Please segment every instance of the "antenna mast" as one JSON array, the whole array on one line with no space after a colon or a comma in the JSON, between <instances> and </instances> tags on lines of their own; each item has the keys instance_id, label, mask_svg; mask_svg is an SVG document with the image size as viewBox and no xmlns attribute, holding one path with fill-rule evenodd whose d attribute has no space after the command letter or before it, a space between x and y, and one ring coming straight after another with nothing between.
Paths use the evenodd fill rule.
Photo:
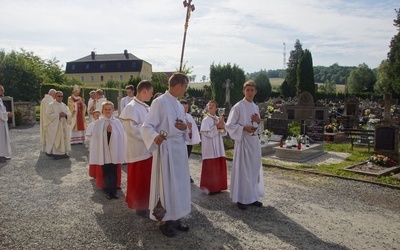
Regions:
<instances>
[{"instance_id":1,"label":"antenna mast","mask_svg":"<svg viewBox=\"0 0 400 250\"><path fill-rule=\"evenodd\" d=\"M284 45L283 52L283 69L287 68L286 67L286 44L287 43L283 42L283 47Z\"/></svg>"}]
</instances>

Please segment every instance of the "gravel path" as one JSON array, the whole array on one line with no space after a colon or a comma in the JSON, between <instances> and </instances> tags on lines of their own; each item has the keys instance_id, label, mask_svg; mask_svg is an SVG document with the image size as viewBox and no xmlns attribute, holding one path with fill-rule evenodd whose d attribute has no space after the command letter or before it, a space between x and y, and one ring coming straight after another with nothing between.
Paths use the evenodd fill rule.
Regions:
<instances>
[{"instance_id":1,"label":"gravel path","mask_svg":"<svg viewBox=\"0 0 400 250\"><path fill-rule=\"evenodd\" d=\"M192 155L190 161L191 174L195 182L192 186L192 213L184 220L192 227L188 233L179 233L174 239L162 236L154 222L135 215L134 211L127 208L123 199L107 201L103 192L95 187L93 180L88 177L87 151L83 145L73 145L73 151L69 159L53 160L40 153L39 138L39 125L30 127L19 127L11 130L13 156L11 160L0 165L0 249L400 249L400 191L365 183L334 178L302 174L271 168L265 169L264 174L267 195L262 200L264 208L250 207L245 211L240 210L229 200L229 191L210 196L203 193L198 186L200 174L201 158L197 155ZM123 196L126 189L126 175L123 171L122 188L119 195Z\"/></svg>"}]
</instances>

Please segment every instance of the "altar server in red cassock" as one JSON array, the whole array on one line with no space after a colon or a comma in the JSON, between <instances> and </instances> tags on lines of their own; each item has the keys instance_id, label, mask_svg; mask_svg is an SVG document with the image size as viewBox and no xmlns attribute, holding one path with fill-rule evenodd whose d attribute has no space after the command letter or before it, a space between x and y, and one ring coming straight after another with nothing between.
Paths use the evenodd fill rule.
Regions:
<instances>
[{"instance_id":1,"label":"altar server in red cassock","mask_svg":"<svg viewBox=\"0 0 400 250\"><path fill-rule=\"evenodd\" d=\"M217 107L217 103L212 100L207 104L208 114L202 121L200 130L202 139L202 168L200 184L200 188L210 194L217 193L227 189L227 179L226 156L222 137L227 135L223 118L216 116Z\"/></svg>"},{"instance_id":2,"label":"altar server in red cassock","mask_svg":"<svg viewBox=\"0 0 400 250\"><path fill-rule=\"evenodd\" d=\"M137 94L132 101L127 104L120 115L125 132L125 148L127 167L127 182L126 201L129 208L136 210L136 214L143 217L149 217L149 198L152 163L152 154L147 148L143 140L140 130L148 113L150 107L145 103L151 100L153 89L151 82L144 80L137 85Z\"/></svg>"}]
</instances>

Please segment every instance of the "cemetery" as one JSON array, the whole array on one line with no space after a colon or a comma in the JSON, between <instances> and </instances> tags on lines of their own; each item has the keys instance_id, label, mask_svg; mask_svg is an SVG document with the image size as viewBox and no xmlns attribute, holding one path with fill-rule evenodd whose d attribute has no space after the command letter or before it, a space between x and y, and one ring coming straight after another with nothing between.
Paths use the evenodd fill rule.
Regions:
<instances>
[{"instance_id":1,"label":"cemetery","mask_svg":"<svg viewBox=\"0 0 400 250\"><path fill-rule=\"evenodd\" d=\"M263 123L264 133L259 135L264 166L273 166L282 168L299 169L304 171L337 175L363 180L388 183L394 186L400 187L400 169L398 165L399 157L399 131L400 105L387 94L378 101L364 100L351 96L343 100L320 100L315 103L307 91L298 96L286 100L280 97L270 99L263 103L258 103ZM225 142L227 154L227 158L233 157L233 143L226 137ZM225 120L229 112L225 111ZM377 158L386 160L376 161Z\"/></svg>"}]
</instances>

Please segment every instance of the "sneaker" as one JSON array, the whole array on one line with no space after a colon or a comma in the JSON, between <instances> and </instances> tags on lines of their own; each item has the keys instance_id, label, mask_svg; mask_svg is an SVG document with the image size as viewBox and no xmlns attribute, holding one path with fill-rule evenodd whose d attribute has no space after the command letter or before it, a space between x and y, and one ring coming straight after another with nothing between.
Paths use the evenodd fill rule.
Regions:
<instances>
[{"instance_id":1,"label":"sneaker","mask_svg":"<svg viewBox=\"0 0 400 250\"><path fill-rule=\"evenodd\" d=\"M194 179L193 181L192 177L190 177L190 183L194 183Z\"/></svg>"},{"instance_id":2,"label":"sneaker","mask_svg":"<svg viewBox=\"0 0 400 250\"><path fill-rule=\"evenodd\" d=\"M164 224L159 226L159 228L163 235L167 237L172 237L176 236L176 233L173 228L171 223L167 222L165 223Z\"/></svg>"},{"instance_id":3,"label":"sneaker","mask_svg":"<svg viewBox=\"0 0 400 250\"><path fill-rule=\"evenodd\" d=\"M246 205L239 202L237 202L237 204L238 208L242 210L246 210L247 208L247 206Z\"/></svg>"}]
</instances>

